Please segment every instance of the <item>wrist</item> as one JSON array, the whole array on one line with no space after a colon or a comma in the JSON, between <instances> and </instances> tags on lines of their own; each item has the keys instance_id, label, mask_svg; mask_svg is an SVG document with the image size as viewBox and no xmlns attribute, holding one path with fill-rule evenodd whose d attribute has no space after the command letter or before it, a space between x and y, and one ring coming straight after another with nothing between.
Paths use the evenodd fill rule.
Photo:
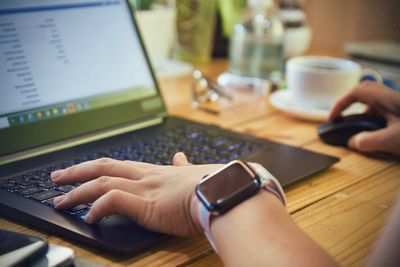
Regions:
<instances>
[{"instance_id":1,"label":"wrist","mask_svg":"<svg viewBox=\"0 0 400 267\"><path fill-rule=\"evenodd\" d=\"M290 218L285 208L279 200L272 194L262 189L258 194L247 200L241 203L224 215L213 218L210 225L211 235L216 248L218 248L218 254L226 266L248 266L250 261L252 266L263 266L266 262L254 262L260 255L264 255L266 248L277 240L273 235L279 232L283 224Z\"/></svg>"},{"instance_id":2,"label":"wrist","mask_svg":"<svg viewBox=\"0 0 400 267\"><path fill-rule=\"evenodd\" d=\"M266 190L260 190L257 194L234 207L226 213L217 216L210 213L207 210L194 193L192 199L191 212L193 221L196 226L197 231L205 236L216 253L220 254L225 252L222 247L226 245L226 240L232 238L234 234L238 242L245 235L247 239L251 236L255 241L260 233L260 231L249 231L249 229L256 228L263 228L267 223L267 226L272 218L277 218L277 214L287 214L285 207L276 195Z\"/></svg>"},{"instance_id":3,"label":"wrist","mask_svg":"<svg viewBox=\"0 0 400 267\"><path fill-rule=\"evenodd\" d=\"M247 224L252 227L257 226L258 223L265 225L270 219L275 217L275 212L282 212L287 213L286 209L282 204L280 200L273 194L269 192L264 190L260 190L256 195L241 203L233 208L228 212L220 216L215 217L210 221L211 229L213 236L219 231L215 229L219 229L225 226L243 228L247 228ZM259 234L256 230L254 233L258 235ZM265 220L267 216L269 219ZM259 220L257 218L263 218Z\"/></svg>"},{"instance_id":4,"label":"wrist","mask_svg":"<svg viewBox=\"0 0 400 267\"><path fill-rule=\"evenodd\" d=\"M203 232L217 253L216 247L211 236L211 232L210 227L212 219L222 217L226 212L230 213L231 209L235 209L239 206L244 207L243 203L258 201L262 199L261 195L268 195L268 198L274 198L284 211L285 201L285 195L277 179L262 166L256 163L246 163L239 161L232 161L216 172L206 177L197 185L195 193L192 193L190 208L190 212L193 223L198 232ZM230 187L231 192L225 189ZM228 177L233 180L227 181Z\"/></svg>"}]
</instances>

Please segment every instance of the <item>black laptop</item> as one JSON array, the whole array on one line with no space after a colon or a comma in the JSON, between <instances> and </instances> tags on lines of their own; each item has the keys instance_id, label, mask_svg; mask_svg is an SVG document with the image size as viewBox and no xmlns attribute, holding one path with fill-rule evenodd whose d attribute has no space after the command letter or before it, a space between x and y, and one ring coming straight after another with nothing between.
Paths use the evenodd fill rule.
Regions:
<instances>
[{"instance_id":1,"label":"black laptop","mask_svg":"<svg viewBox=\"0 0 400 267\"><path fill-rule=\"evenodd\" d=\"M95 225L88 225L82 219L91 205L80 205L71 209L62 211L53 209L53 198L70 191L78 185L56 186L48 179L52 171L85 161L103 157L109 157L122 160L144 161L159 164L169 164L173 154L178 151L185 151L192 163L225 163L238 158L261 163L286 186L332 165L339 159L284 145L235 133L217 127L168 116L153 73L130 8L125 0L31 0L27 1L1 0L0 6L0 215L16 221L117 253L137 253L165 239L165 235L147 231L125 217L115 215L105 218Z\"/></svg>"}]
</instances>

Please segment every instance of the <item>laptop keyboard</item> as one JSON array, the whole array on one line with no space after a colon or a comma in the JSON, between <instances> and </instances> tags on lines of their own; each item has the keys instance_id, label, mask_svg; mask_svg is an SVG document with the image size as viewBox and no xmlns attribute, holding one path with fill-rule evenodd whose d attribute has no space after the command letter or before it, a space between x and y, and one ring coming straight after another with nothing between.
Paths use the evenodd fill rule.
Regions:
<instances>
[{"instance_id":1,"label":"laptop keyboard","mask_svg":"<svg viewBox=\"0 0 400 267\"><path fill-rule=\"evenodd\" d=\"M211 130L200 128L193 126L183 126L151 138L138 140L134 142L118 146L87 154L75 159L58 163L44 168L35 170L4 181L0 182L1 189L39 202L48 206L53 207L53 199L58 196L67 193L80 184L68 185L56 185L51 182L50 177L51 172L56 170L65 168L85 161L92 160L103 157L107 157L119 160L129 160L154 163L155 164L171 164L171 159L175 152L181 151L186 154L190 162L195 164L216 163L226 163L232 160L263 149L261 145L240 139L231 137L224 137ZM63 211L83 218L83 217L91 206L82 204L70 209Z\"/></svg>"}]
</instances>

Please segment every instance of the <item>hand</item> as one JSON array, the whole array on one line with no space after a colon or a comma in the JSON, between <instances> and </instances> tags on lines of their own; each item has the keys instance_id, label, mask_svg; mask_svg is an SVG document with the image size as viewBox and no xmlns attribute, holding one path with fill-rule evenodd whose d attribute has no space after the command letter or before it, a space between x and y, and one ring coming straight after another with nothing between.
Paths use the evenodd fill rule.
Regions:
<instances>
[{"instance_id":1,"label":"hand","mask_svg":"<svg viewBox=\"0 0 400 267\"><path fill-rule=\"evenodd\" d=\"M56 208L61 209L70 208L83 203L93 203L85 218L87 223L96 223L104 217L113 214L120 214L126 216L147 229L174 235L184 236L200 234L202 230L194 213L190 210L192 197L197 183L204 176L217 170L221 165L190 165L183 153L176 153L173 159L173 166L160 166L147 163L128 161L119 161L106 158L90 161L61 170L52 173L52 181L57 184L63 184L84 183L65 195L55 198L54 203Z\"/></svg>"},{"instance_id":2,"label":"hand","mask_svg":"<svg viewBox=\"0 0 400 267\"><path fill-rule=\"evenodd\" d=\"M329 119L332 120L340 116L341 112L355 102L360 102L366 104L368 107L367 112L379 114L386 117L387 121L387 127L380 130L369 132L362 132L352 137L348 142L348 146L362 152L374 152L378 151L383 152L387 152L400 155L400 92L395 91L379 83L367 81L358 85L349 93L338 101L333 108Z\"/></svg>"}]
</instances>

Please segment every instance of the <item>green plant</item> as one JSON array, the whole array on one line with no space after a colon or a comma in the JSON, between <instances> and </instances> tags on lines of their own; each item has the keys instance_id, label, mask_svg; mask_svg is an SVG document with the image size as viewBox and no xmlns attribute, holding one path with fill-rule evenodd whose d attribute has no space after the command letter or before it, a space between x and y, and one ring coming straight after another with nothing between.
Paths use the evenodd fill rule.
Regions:
<instances>
[{"instance_id":1,"label":"green plant","mask_svg":"<svg viewBox=\"0 0 400 267\"><path fill-rule=\"evenodd\" d=\"M149 10L154 1L155 0L130 0L131 4L134 6L136 10Z\"/></svg>"},{"instance_id":2,"label":"green plant","mask_svg":"<svg viewBox=\"0 0 400 267\"><path fill-rule=\"evenodd\" d=\"M218 0L218 7L221 15L222 21L223 33L227 38L231 35L233 28L234 24L240 19L244 10L246 4L246 0Z\"/></svg>"}]
</instances>

